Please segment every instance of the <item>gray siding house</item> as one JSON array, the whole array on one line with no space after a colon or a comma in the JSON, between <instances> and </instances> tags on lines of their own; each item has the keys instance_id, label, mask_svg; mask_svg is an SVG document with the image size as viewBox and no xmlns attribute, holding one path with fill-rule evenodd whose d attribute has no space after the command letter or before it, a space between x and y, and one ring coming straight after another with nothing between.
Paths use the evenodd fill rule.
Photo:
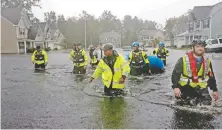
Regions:
<instances>
[{"instance_id":1,"label":"gray siding house","mask_svg":"<svg viewBox=\"0 0 222 130\"><path fill-rule=\"evenodd\" d=\"M172 33L173 31L175 35L175 40L174 42L177 47L181 47L183 45L189 45L195 39L201 39L203 40L217 38L222 37L222 2L220 2L215 5L211 6L195 6L191 12L189 13L187 25L186 27L183 27L183 31L180 31L175 28L173 28ZM175 32L180 32L180 34L176 33Z\"/></svg>"},{"instance_id":2,"label":"gray siding house","mask_svg":"<svg viewBox=\"0 0 222 130\"><path fill-rule=\"evenodd\" d=\"M112 43L115 47L119 48L117 47L121 47L121 35L118 33L114 31L110 31L112 32L104 32L100 34L99 38L99 42L103 44L108 43Z\"/></svg>"}]
</instances>

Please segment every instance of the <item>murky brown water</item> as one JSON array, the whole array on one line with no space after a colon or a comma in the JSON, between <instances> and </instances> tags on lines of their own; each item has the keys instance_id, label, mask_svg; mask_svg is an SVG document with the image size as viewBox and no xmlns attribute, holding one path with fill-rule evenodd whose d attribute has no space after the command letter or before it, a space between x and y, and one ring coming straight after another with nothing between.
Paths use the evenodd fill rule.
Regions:
<instances>
[{"instance_id":1,"label":"murky brown water","mask_svg":"<svg viewBox=\"0 0 222 130\"><path fill-rule=\"evenodd\" d=\"M95 81L91 84L88 84L87 80L89 76L80 75L76 76L70 73L72 70L72 65L68 58L68 53L56 52L49 53L49 64L47 67L47 73L43 73L39 74L33 73L33 66L30 60L30 55L2 55L2 68L1 72L2 76L1 80L2 98L1 103L2 107L1 118L2 122L1 123L2 128L87 128L222 128L222 115L218 114L204 114L200 112L182 110L169 107L174 99L171 87L171 76L172 70L178 58L184 55L184 51L173 50L169 53L172 55L168 58L167 72L161 75L157 75L143 79L141 78L136 80L134 79L128 80L126 89L131 91L130 92L129 96L116 98L112 98L102 97L102 84L100 80ZM217 54L212 61L217 78L218 87L221 89L222 81L222 68L221 70L222 60L222 54ZM91 74L93 70L89 70L88 73Z\"/></svg>"}]
</instances>

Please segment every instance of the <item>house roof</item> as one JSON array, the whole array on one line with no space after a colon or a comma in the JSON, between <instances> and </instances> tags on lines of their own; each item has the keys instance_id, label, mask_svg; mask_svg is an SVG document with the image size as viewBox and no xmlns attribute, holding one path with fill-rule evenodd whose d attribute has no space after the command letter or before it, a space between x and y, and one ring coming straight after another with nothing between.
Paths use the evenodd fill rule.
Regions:
<instances>
[{"instance_id":1,"label":"house roof","mask_svg":"<svg viewBox=\"0 0 222 130\"><path fill-rule=\"evenodd\" d=\"M208 17L213 7L214 6L195 6L193 10L194 15L196 20L200 20L205 18Z\"/></svg>"},{"instance_id":2,"label":"house roof","mask_svg":"<svg viewBox=\"0 0 222 130\"><path fill-rule=\"evenodd\" d=\"M31 26L29 31L28 32L28 39L35 40L36 36L38 32L38 26Z\"/></svg>"},{"instance_id":3,"label":"house roof","mask_svg":"<svg viewBox=\"0 0 222 130\"><path fill-rule=\"evenodd\" d=\"M144 30L142 31L141 31L139 35L144 36L156 36L157 34L158 33L162 33L163 35L163 31L159 30Z\"/></svg>"},{"instance_id":4,"label":"house roof","mask_svg":"<svg viewBox=\"0 0 222 130\"><path fill-rule=\"evenodd\" d=\"M38 23L38 24L41 29L43 33L44 32L46 24L46 22L42 22Z\"/></svg>"},{"instance_id":5,"label":"house roof","mask_svg":"<svg viewBox=\"0 0 222 130\"><path fill-rule=\"evenodd\" d=\"M105 32L101 33L99 37L101 38L112 37L120 38L121 37L120 34L116 33L118 32L112 31L110 32Z\"/></svg>"},{"instance_id":6,"label":"house roof","mask_svg":"<svg viewBox=\"0 0 222 130\"><path fill-rule=\"evenodd\" d=\"M19 22L21 17L21 13L22 9L20 8L6 8L1 10L1 15L13 24L16 25L18 25Z\"/></svg>"},{"instance_id":7,"label":"house roof","mask_svg":"<svg viewBox=\"0 0 222 130\"><path fill-rule=\"evenodd\" d=\"M212 9L208 17L209 17L215 14L220 10L222 10L222 2L218 2L220 3L215 4Z\"/></svg>"}]
</instances>

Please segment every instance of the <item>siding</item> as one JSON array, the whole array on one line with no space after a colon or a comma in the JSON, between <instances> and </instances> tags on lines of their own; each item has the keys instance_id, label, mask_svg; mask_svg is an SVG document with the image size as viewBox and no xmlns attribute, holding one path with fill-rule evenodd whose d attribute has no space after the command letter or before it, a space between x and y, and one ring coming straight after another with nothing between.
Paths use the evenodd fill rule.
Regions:
<instances>
[{"instance_id":1,"label":"siding","mask_svg":"<svg viewBox=\"0 0 222 130\"><path fill-rule=\"evenodd\" d=\"M1 53L18 53L18 51L16 31L15 27L8 21L5 18L1 17Z\"/></svg>"},{"instance_id":2,"label":"siding","mask_svg":"<svg viewBox=\"0 0 222 130\"><path fill-rule=\"evenodd\" d=\"M212 28L212 38L217 38L218 34L219 35L222 37L222 2L216 5L215 6L212 11L213 12L215 13L212 18L212 26L211 24Z\"/></svg>"}]
</instances>

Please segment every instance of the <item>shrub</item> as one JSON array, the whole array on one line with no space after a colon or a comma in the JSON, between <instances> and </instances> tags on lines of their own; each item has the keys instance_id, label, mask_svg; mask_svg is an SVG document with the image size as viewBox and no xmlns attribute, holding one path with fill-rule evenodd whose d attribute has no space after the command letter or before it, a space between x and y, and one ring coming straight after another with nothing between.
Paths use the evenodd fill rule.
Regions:
<instances>
[{"instance_id":1,"label":"shrub","mask_svg":"<svg viewBox=\"0 0 222 130\"><path fill-rule=\"evenodd\" d=\"M50 51L51 49L52 48L49 47L45 48L45 51Z\"/></svg>"},{"instance_id":2,"label":"shrub","mask_svg":"<svg viewBox=\"0 0 222 130\"><path fill-rule=\"evenodd\" d=\"M27 53L32 53L37 49L33 48L28 48L27 51Z\"/></svg>"}]
</instances>

